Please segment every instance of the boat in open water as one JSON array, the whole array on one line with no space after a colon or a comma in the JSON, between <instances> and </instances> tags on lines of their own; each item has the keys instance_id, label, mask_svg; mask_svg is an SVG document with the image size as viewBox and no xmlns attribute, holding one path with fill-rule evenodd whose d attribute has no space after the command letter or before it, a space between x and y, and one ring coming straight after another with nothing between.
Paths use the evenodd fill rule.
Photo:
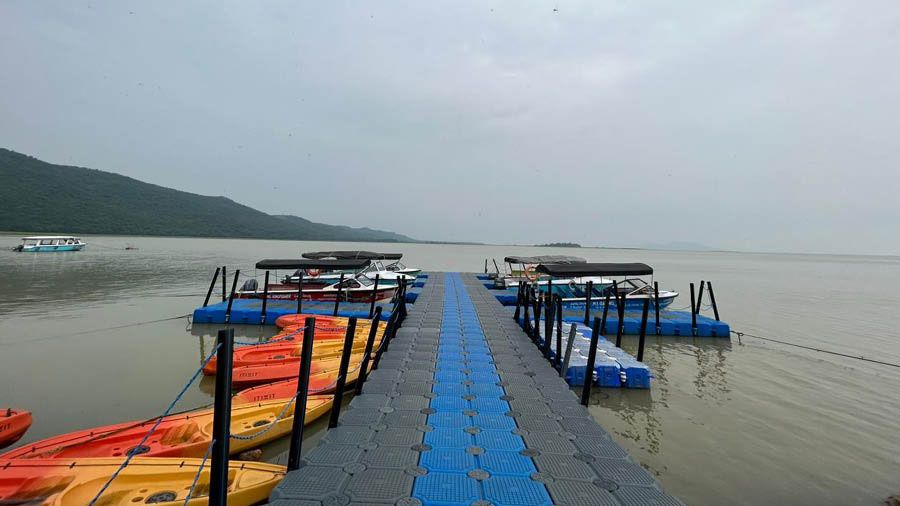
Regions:
<instances>
[{"instance_id":1,"label":"boat in open water","mask_svg":"<svg viewBox=\"0 0 900 506\"><path fill-rule=\"evenodd\" d=\"M568 264L541 264L534 268L536 272L550 277L553 292L560 295L565 306L570 309L583 308L587 302L587 292L577 283L564 284L563 279L609 278L609 284L604 284L602 288L591 291L590 303L592 309L602 309L606 302L606 295L610 296L609 305L610 309L616 309L618 301L625 299L625 310L641 310L645 301L649 300L652 308L657 303L660 309L668 307L679 294L673 290L660 290L657 294L653 279L653 267L643 263L572 263ZM639 276L650 276L650 283L645 281Z\"/></svg>"},{"instance_id":2,"label":"boat in open water","mask_svg":"<svg viewBox=\"0 0 900 506\"><path fill-rule=\"evenodd\" d=\"M400 253L384 253L356 250L353 251L324 251L303 253L301 257L312 260L368 260L372 261L366 268L357 271L349 270L334 270L327 272L323 272L315 270L308 270L302 273L305 279L311 279L317 282L339 282L343 273L344 278L361 273L373 280L378 276L380 285L390 286L399 284L402 279L409 283L414 282L421 270L406 267L400 260L404 254ZM297 283L301 274L298 270L291 278L292 282Z\"/></svg>"},{"instance_id":3,"label":"boat in open water","mask_svg":"<svg viewBox=\"0 0 900 506\"><path fill-rule=\"evenodd\" d=\"M84 249L86 243L78 237L72 236L32 236L22 238L22 244L15 247L13 251L24 252L49 252L78 251Z\"/></svg>"}]
</instances>

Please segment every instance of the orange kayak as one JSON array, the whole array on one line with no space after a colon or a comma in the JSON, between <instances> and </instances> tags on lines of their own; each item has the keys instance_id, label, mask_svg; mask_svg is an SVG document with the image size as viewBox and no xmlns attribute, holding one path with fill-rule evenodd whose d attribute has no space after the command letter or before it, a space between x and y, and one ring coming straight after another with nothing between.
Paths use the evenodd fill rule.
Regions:
<instances>
[{"instance_id":1,"label":"orange kayak","mask_svg":"<svg viewBox=\"0 0 900 506\"><path fill-rule=\"evenodd\" d=\"M241 347L235 350L233 356L233 368L255 365L274 365L278 363L299 363L302 345L302 336L294 336L286 335L286 339L268 344ZM343 351L343 333L340 339L328 339L320 340L320 336L316 333L313 344L313 356L314 360L339 357ZM357 327L351 351L361 354L365 349L371 327L367 326L362 328ZM204 366L203 372L206 376L216 374L217 363L215 357ZM373 349L377 349L380 344L386 326L381 324L373 345ZM294 366L295 374L298 366ZM276 335L272 340L279 339Z\"/></svg>"},{"instance_id":2,"label":"orange kayak","mask_svg":"<svg viewBox=\"0 0 900 506\"><path fill-rule=\"evenodd\" d=\"M120 466L125 458L0 460L0 504L39 506L87 506ZM132 459L97 500L97 506L116 506L154 504L161 506L207 506L210 484L209 461L203 464L202 459L158 458L137 457ZM229 463L227 501L230 506L250 506L265 501L274 487L280 482L286 471L283 466L254 462L233 461ZM199 470L199 478L189 501L185 501Z\"/></svg>"},{"instance_id":3,"label":"orange kayak","mask_svg":"<svg viewBox=\"0 0 900 506\"><path fill-rule=\"evenodd\" d=\"M156 419L137 422L125 423L78 431L53 437L20 447L0 455L0 459L125 457L130 453L144 457L203 457L212 439L213 409L203 409L165 417L148 440L141 445L143 439L156 422ZM289 406L281 419L274 421L284 411L292 394L282 400L240 405L236 399L232 407L231 434L241 436L255 435L274 422L275 426L253 440L231 439L230 452L239 453L290 433L293 421L293 405ZM334 396L328 395L308 396L306 422L311 422L330 410ZM0 468L0 482L5 477Z\"/></svg>"},{"instance_id":4,"label":"orange kayak","mask_svg":"<svg viewBox=\"0 0 900 506\"><path fill-rule=\"evenodd\" d=\"M288 379L296 379L299 373L299 360L289 362L283 361L248 365L234 368L232 372L232 384L236 387L244 387ZM310 394L330 391L336 382L340 363L340 357L316 360L312 362L310 370ZM347 383L354 382L359 372L355 370L362 360L363 353L355 353L350 355ZM317 386L313 387L314 379L322 381L316 381Z\"/></svg>"},{"instance_id":5,"label":"orange kayak","mask_svg":"<svg viewBox=\"0 0 900 506\"><path fill-rule=\"evenodd\" d=\"M0 449L11 445L20 439L30 427L32 423L32 414L28 411L9 408L4 409L0 408Z\"/></svg>"},{"instance_id":6,"label":"orange kayak","mask_svg":"<svg viewBox=\"0 0 900 506\"><path fill-rule=\"evenodd\" d=\"M302 328L305 324L306 318L316 318L317 333L321 330L320 327L326 327L330 326L337 327L346 327L349 323L349 318L347 317L325 315L313 314L300 313L284 315L276 319L275 325L279 328L284 329L292 327L295 328ZM363 322L368 320L359 319L358 325Z\"/></svg>"}]
</instances>

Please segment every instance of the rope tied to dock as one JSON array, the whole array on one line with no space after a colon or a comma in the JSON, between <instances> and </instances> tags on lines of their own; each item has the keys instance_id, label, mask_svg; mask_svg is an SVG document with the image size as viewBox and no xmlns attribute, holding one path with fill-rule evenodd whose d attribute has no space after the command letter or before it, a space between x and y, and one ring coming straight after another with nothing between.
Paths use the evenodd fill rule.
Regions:
<instances>
[{"instance_id":1,"label":"rope tied to dock","mask_svg":"<svg viewBox=\"0 0 900 506\"><path fill-rule=\"evenodd\" d=\"M172 410L177 403L184 395L190 387L202 373L204 368L218 352L222 344L217 344L209 355L205 359L201 365L162 414L157 419L153 426L136 447L142 447L158 427L164 418L169 415ZM127 452L126 458L120 466L93 498L88 505L93 506L113 481L117 478L120 473L130 462L133 457L139 453L136 452Z\"/></svg>"},{"instance_id":2,"label":"rope tied to dock","mask_svg":"<svg viewBox=\"0 0 900 506\"><path fill-rule=\"evenodd\" d=\"M738 336L739 340L745 336L767 341L809 350L862 361L898 368L900 368L900 364L873 359L862 356L852 355L844 353L789 342L777 339L765 337L749 333L731 330L731 332Z\"/></svg>"}]
</instances>

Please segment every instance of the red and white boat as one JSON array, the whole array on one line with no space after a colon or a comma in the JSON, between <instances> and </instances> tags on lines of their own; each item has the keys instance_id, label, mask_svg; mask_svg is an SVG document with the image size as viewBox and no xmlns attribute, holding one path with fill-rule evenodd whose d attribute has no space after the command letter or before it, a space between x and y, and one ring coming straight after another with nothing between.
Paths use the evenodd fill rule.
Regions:
<instances>
[{"instance_id":1,"label":"red and white boat","mask_svg":"<svg viewBox=\"0 0 900 506\"><path fill-rule=\"evenodd\" d=\"M331 283L302 279L302 285L290 276L286 276L281 282L271 283L264 287L260 287L258 281L254 278L247 280L241 288L235 292L235 298L250 299L285 300L297 300L301 292L304 301L333 301L369 303L375 298L376 302L390 301L397 292L398 286L386 286L379 284L376 290L373 280L361 272L348 276L343 282ZM371 264L370 260L313 260L309 259L287 260L277 260L267 259L257 263L255 268L270 271L276 271L275 279L278 279L277 270L296 270L301 269L307 271L349 269L361 270Z\"/></svg>"}]
</instances>

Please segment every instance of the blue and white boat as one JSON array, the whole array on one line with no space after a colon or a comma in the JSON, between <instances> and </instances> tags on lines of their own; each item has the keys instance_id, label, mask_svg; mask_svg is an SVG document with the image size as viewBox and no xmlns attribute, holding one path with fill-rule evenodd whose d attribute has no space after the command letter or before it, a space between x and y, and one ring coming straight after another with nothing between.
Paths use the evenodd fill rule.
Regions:
<instances>
[{"instance_id":1,"label":"blue and white boat","mask_svg":"<svg viewBox=\"0 0 900 506\"><path fill-rule=\"evenodd\" d=\"M13 251L24 252L47 252L78 251L83 249L87 245L82 239L72 236L34 236L30 237L24 237L21 245L15 247Z\"/></svg>"},{"instance_id":2,"label":"blue and white boat","mask_svg":"<svg viewBox=\"0 0 900 506\"><path fill-rule=\"evenodd\" d=\"M553 293L560 295L564 306L569 309L583 309L588 302L588 295L584 284L577 281L592 279L594 287L590 295L591 309L602 309L607 303L605 298L609 295L609 310L617 310L618 301L625 300L625 311L641 311L645 301L649 300L651 309L658 303L660 310L668 307L678 295L676 291L662 290L656 291L655 285L652 281L653 269L648 265L641 263L577 263L573 264L540 264L534 269L535 273L547 275L552 278L544 282L544 292L547 284L551 283ZM637 276L651 276L650 284ZM566 281L559 278L572 278ZM601 281L597 282L598 276Z\"/></svg>"}]
</instances>

